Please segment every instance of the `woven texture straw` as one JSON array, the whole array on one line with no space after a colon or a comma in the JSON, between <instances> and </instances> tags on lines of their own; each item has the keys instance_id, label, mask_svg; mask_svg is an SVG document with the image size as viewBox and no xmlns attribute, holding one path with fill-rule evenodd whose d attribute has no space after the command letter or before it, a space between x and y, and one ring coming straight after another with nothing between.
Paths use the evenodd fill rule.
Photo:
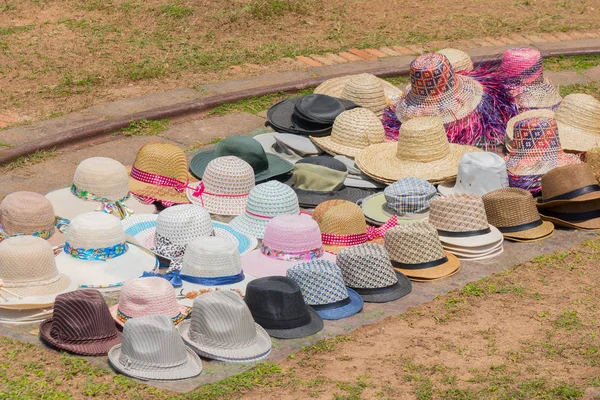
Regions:
<instances>
[{"instance_id":1,"label":"woven texture straw","mask_svg":"<svg viewBox=\"0 0 600 400\"><path fill-rule=\"evenodd\" d=\"M440 230L455 232L463 232L476 231L488 228L489 224L487 220L485 209L481 196L469 193L458 193L447 196L437 198L431 203L429 221L434 227Z\"/></svg>"},{"instance_id":2,"label":"woven texture straw","mask_svg":"<svg viewBox=\"0 0 600 400\"><path fill-rule=\"evenodd\" d=\"M236 244L229 239L218 237L202 237L194 240L187 246L185 254L183 258L181 273L183 275L206 278L211 278L235 275L239 274L242 270L240 255Z\"/></svg>"},{"instance_id":3,"label":"woven texture straw","mask_svg":"<svg viewBox=\"0 0 600 400\"><path fill-rule=\"evenodd\" d=\"M594 174L588 164L580 164L556 168L546 174L542 179L542 195L537 204L540 209L547 208L563 204L571 204L579 202L586 202L590 200L596 200L600 199L600 191L594 186L596 182ZM594 189L576 195L576 191L587 187Z\"/></svg>"},{"instance_id":4,"label":"woven texture straw","mask_svg":"<svg viewBox=\"0 0 600 400\"><path fill-rule=\"evenodd\" d=\"M4 198L0 204L0 225L5 234L9 236L16 235L30 235L42 231L49 231L55 229L55 214L52 205L48 199L38 193L23 191L10 193Z\"/></svg>"},{"instance_id":5,"label":"woven texture straw","mask_svg":"<svg viewBox=\"0 0 600 400\"><path fill-rule=\"evenodd\" d=\"M436 51L438 53L443 54L449 61L455 73L467 73L473 71L473 62L470 57L467 53L461 50L452 48L447 48Z\"/></svg>"},{"instance_id":6,"label":"woven texture straw","mask_svg":"<svg viewBox=\"0 0 600 400\"><path fill-rule=\"evenodd\" d=\"M323 94L339 98L344 98L344 90L347 84L352 80L361 79L366 80L366 78L360 78L364 75L370 76L370 82L374 78L378 79L379 82L386 98L392 102L403 94L401 90L392 84L384 80L377 78L373 75L369 74L360 74L358 75L351 75L329 79L315 88L314 93L319 94ZM374 99L378 99L382 96L376 96L374 91L373 96Z\"/></svg>"},{"instance_id":7,"label":"woven texture straw","mask_svg":"<svg viewBox=\"0 0 600 400\"><path fill-rule=\"evenodd\" d=\"M373 112L365 108L357 108L351 110L345 111L336 117L333 126L331 136L319 137L310 137L312 141L328 153L334 155L343 155L354 158L360 150L370 145L384 142L385 138L385 132L382 123Z\"/></svg>"},{"instance_id":8,"label":"woven texture straw","mask_svg":"<svg viewBox=\"0 0 600 400\"><path fill-rule=\"evenodd\" d=\"M521 111L536 109L541 109L556 110L561 103L562 99L558 92L557 88L552 83L545 78L544 81L538 84L526 86L520 94L515 99L515 101Z\"/></svg>"},{"instance_id":9,"label":"woven texture straw","mask_svg":"<svg viewBox=\"0 0 600 400\"><path fill-rule=\"evenodd\" d=\"M362 107L370 110L379 116L383 115L383 110L387 105L384 91L379 79L370 74L359 74L351 77L344 87L341 97L345 99L349 100Z\"/></svg>"},{"instance_id":10,"label":"woven texture straw","mask_svg":"<svg viewBox=\"0 0 600 400\"><path fill-rule=\"evenodd\" d=\"M555 117L558 127L561 143L564 149L568 150L583 151L587 151L600 145L600 102L590 95L577 93L568 95L564 98L562 102L555 112Z\"/></svg>"},{"instance_id":11,"label":"woven texture straw","mask_svg":"<svg viewBox=\"0 0 600 400\"><path fill-rule=\"evenodd\" d=\"M589 149L586 153L585 159L585 163L589 166L593 173L596 179L596 181L600 183L600 147L596 147Z\"/></svg>"},{"instance_id":12,"label":"woven texture straw","mask_svg":"<svg viewBox=\"0 0 600 400\"><path fill-rule=\"evenodd\" d=\"M507 122L505 138L505 147L510 154L514 147L513 143L513 139L515 130L515 125L519 122L527 119L536 117L543 118L555 118L555 113L550 110L539 109L541 110L533 110L525 111L519 114L512 118Z\"/></svg>"},{"instance_id":13,"label":"woven texture straw","mask_svg":"<svg viewBox=\"0 0 600 400\"><path fill-rule=\"evenodd\" d=\"M513 48L505 51L499 68L498 74L503 81L505 86L510 90L513 96L517 96L523 92L527 86L544 83L543 70L543 59L541 54L538 50L530 48Z\"/></svg>"},{"instance_id":14,"label":"woven texture straw","mask_svg":"<svg viewBox=\"0 0 600 400\"><path fill-rule=\"evenodd\" d=\"M398 141L372 145L360 151L355 160L359 168L367 175L377 181L390 184L404 177L412 176L424 179L434 183L439 183L454 178L457 173L459 161L463 154L481 150L475 147L453 144L449 143L442 123L438 117L421 117L409 120L402 124Z\"/></svg>"}]
</instances>

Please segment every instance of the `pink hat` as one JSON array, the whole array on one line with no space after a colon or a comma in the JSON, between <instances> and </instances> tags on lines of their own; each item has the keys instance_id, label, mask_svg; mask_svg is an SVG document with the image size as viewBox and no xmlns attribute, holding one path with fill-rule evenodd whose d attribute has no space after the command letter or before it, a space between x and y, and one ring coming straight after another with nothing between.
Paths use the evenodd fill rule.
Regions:
<instances>
[{"instance_id":1,"label":"pink hat","mask_svg":"<svg viewBox=\"0 0 600 400\"><path fill-rule=\"evenodd\" d=\"M147 277L143 278L138 278L126 281L122 286L119 298L119 303L110 308L111 314L117 323L122 326L130 319L152 314L163 314L168 316L172 320L174 325L176 325L188 317L190 309L188 307L178 304L172 285L165 279L158 277Z\"/></svg>"},{"instance_id":2,"label":"pink hat","mask_svg":"<svg viewBox=\"0 0 600 400\"><path fill-rule=\"evenodd\" d=\"M267 223L261 248L241 256L243 271L256 277L277 276L286 276L287 270L293 266L302 262L318 259L327 260L334 262L336 258L334 254L324 251L321 238L321 232L317 223L308 215L302 214L298 215L281 215L272 219Z\"/></svg>"}]
</instances>

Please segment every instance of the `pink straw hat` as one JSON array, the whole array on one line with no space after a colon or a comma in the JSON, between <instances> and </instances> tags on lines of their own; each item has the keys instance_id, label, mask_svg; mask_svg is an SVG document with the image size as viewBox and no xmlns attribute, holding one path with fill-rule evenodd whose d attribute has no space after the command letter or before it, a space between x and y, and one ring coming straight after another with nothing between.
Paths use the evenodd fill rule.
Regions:
<instances>
[{"instance_id":1,"label":"pink straw hat","mask_svg":"<svg viewBox=\"0 0 600 400\"><path fill-rule=\"evenodd\" d=\"M275 217L266 224L262 247L241 257L243 270L256 277L277 276L285 276L288 269L301 262L319 259L335 262L335 255L324 251L321 236L321 232L317 223L308 215L302 214L298 215L283 215Z\"/></svg>"}]
</instances>

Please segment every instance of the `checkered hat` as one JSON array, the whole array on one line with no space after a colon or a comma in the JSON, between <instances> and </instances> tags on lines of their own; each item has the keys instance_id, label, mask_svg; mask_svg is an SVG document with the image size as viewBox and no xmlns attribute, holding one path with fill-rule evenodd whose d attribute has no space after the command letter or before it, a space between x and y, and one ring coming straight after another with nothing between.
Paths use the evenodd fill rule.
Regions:
<instances>
[{"instance_id":1,"label":"checkered hat","mask_svg":"<svg viewBox=\"0 0 600 400\"><path fill-rule=\"evenodd\" d=\"M427 181L423 179L415 177L407 177L399 180L384 189L384 194L388 207L398 215L402 215L414 213L419 213L425 211L429 208L431 202L437 195L437 191L433 185Z\"/></svg>"},{"instance_id":2,"label":"checkered hat","mask_svg":"<svg viewBox=\"0 0 600 400\"><path fill-rule=\"evenodd\" d=\"M287 276L296 281L300 287L305 301L308 305L323 305L338 302L346 299L349 297L340 268L334 262L323 260L313 260L313 261L302 263L290 268L287 272Z\"/></svg>"}]
</instances>

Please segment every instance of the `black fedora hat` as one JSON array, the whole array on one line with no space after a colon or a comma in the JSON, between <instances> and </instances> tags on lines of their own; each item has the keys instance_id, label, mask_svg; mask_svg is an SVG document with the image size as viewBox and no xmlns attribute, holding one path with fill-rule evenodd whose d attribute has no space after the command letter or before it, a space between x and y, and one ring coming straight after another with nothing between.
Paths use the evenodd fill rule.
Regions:
<instances>
[{"instance_id":1,"label":"black fedora hat","mask_svg":"<svg viewBox=\"0 0 600 400\"><path fill-rule=\"evenodd\" d=\"M323 329L323 321L317 313L305 303L301 290L297 283L290 278L278 276L255 279L247 285L245 300L255 321L260 325L273 337L285 339L300 338L312 335Z\"/></svg>"}]
</instances>

